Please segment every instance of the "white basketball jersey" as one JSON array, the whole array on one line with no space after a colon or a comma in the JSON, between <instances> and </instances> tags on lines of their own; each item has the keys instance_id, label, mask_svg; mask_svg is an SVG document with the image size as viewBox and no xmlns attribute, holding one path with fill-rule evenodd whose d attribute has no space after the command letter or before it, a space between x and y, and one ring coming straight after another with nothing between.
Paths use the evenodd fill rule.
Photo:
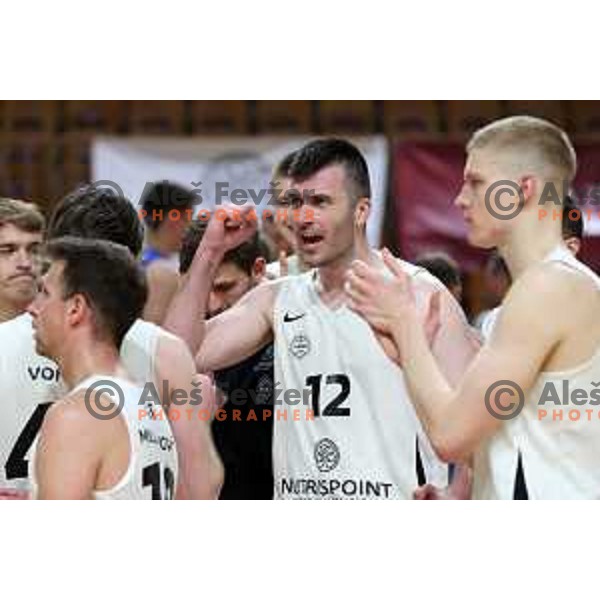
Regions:
<instances>
[{"instance_id":1,"label":"white basketball jersey","mask_svg":"<svg viewBox=\"0 0 600 600\"><path fill-rule=\"evenodd\" d=\"M61 380L57 365L36 353L31 316L24 314L0 325L0 489L31 491L29 472L31 448L40 430L44 416L51 403L64 396L68 392ZM138 319L129 330L123 341L120 351L122 364L133 380L143 385L154 380L157 345L160 338L173 337L167 331L151 323ZM161 382L156 382L159 391Z\"/></svg>"},{"instance_id":2,"label":"white basketball jersey","mask_svg":"<svg viewBox=\"0 0 600 600\"><path fill-rule=\"evenodd\" d=\"M440 486L447 485L447 466L441 463L434 454L411 404L401 369L387 357L368 323L345 306L332 310L322 302L317 291L315 270L282 281L274 306L275 369L274 442L273 450L275 499L409 499L418 485L427 481ZM426 276L423 271L401 262L412 276Z\"/></svg>"},{"instance_id":3,"label":"white basketball jersey","mask_svg":"<svg viewBox=\"0 0 600 600\"><path fill-rule=\"evenodd\" d=\"M480 330L482 336L484 340L488 340L495 326L501 310L501 306L499 306L492 309L486 314L481 323Z\"/></svg>"},{"instance_id":4,"label":"white basketball jersey","mask_svg":"<svg viewBox=\"0 0 600 600\"><path fill-rule=\"evenodd\" d=\"M93 498L99 500L141 500L145 499L162 500L174 499L178 472L177 451L176 445L169 422L164 416L159 406L150 399L145 399L140 405L140 400L143 396L143 388L124 379L101 375L96 375L88 378L74 388L71 394L89 389L100 389L110 387L114 394L115 387L119 391L122 399L122 410L113 418L123 418L128 432L130 450L128 467L119 482L110 489L93 491ZM32 468L32 475L34 494L36 490L34 473Z\"/></svg>"},{"instance_id":5,"label":"white basketball jersey","mask_svg":"<svg viewBox=\"0 0 600 600\"><path fill-rule=\"evenodd\" d=\"M600 415L595 401L588 402L585 406L568 405L557 405L552 402L539 404L548 385L557 391L562 402L565 381L571 391L578 388L584 390L589 398L594 398L596 390L593 382L600 382L600 345L594 355L583 364L564 372L541 372L526 398L522 411L516 418L507 421L485 445L475 455L473 497L480 499L513 499L515 491L518 470L529 499L600 499ZM549 254L545 260L560 262L592 278L600 291L600 278L587 267L581 263L565 248L561 246ZM563 419L539 418L538 411L541 407L551 415L553 410L562 410ZM578 420L570 420L568 414L570 409L579 409L581 416ZM586 409L593 409L593 417L587 420Z\"/></svg>"},{"instance_id":6,"label":"white basketball jersey","mask_svg":"<svg viewBox=\"0 0 600 600\"><path fill-rule=\"evenodd\" d=\"M298 275L302 273L302 270L300 265L298 255L292 255L287 258L288 275ZM279 261L274 261L266 265L266 272L269 277L277 279L281 277L281 266Z\"/></svg>"},{"instance_id":7,"label":"white basketball jersey","mask_svg":"<svg viewBox=\"0 0 600 600\"><path fill-rule=\"evenodd\" d=\"M122 363L134 381L144 384L155 381L155 375L157 346L160 339L176 337L164 329L150 322L138 318L128 331L121 344L120 353ZM161 382L154 382L159 386Z\"/></svg>"},{"instance_id":8,"label":"white basketball jersey","mask_svg":"<svg viewBox=\"0 0 600 600\"><path fill-rule=\"evenodd\" d=\"M45 414L51 403L63 396L66 390L60 381L60 375L57 365L36 353L31 318L27 313L8 321L0 324L0 489L31 491L28 478L31 447L39 431Z\"/></svg>"}]
</instances>

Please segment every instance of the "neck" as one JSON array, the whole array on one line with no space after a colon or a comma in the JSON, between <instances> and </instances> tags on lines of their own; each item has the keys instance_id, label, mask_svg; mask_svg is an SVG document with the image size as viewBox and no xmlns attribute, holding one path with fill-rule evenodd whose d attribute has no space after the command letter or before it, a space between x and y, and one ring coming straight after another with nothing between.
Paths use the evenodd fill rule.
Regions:
<instances>
[{"instance_id":1,"label":"neck","mask_svg":"<svg viewBox=\"0 0 600 600\"><path fill-rule=\"evenodd\" d=\"M98 374L109 375L118 375L121 371L119 353L113 344L99 341L96 339L74 344L70 342L64 344L65 352L55 358L60 368L61 374L67 386L71 389L90 376Z\"/></svg>"},{"instance_id":2,"label":"neck","mask_svg":"<svg viewBox=\"0 0 600 600\"><path fill-rule=\"evenodd\" d=\"M534 231L525 232L521 231L515 231L513 235L503 244L499 246L499 252L506 262L513 280L517 278L530 266L544 259L544 257L554 249L564 243L562 239L559 226L555 227L536 227Z\"/></svg>"},{"instance_id":3,"label":"neck","mask_svg":"<svg viewBox=\"0 0 600 600\"><path fill-rule=\"evenodd\" d=\"M13 304L8 303L4 304L0 302L0 323L11 320L24 313L26 307L18 307Z\"/></svg>"},{"instance_id":4,"label":"neck","mask_svg":"<svg viewBox=\"0 0 600 600\"><path fill-rule=\"evenodd\" d=\"M161 254L168 256L173 253L172 247L167 240L166 240L156 232L149 232L147 235L147 245L151 247Z\"/></svg>"},{"instance_id":5,"label":"neck","mask_svg":"<svg viewBox=\"0 0 600 600\"><path fill-rule=\"evenodd\" d=\"M346 279L346 273L352 261L358 259L368 263L372 264L377 262L377 257L366 241L363 242L357 241L349 253L344 255L335 261L318 269L319 279L323 292L327 293L339 291L343 291Z\"/></svg>"}]
</instances>

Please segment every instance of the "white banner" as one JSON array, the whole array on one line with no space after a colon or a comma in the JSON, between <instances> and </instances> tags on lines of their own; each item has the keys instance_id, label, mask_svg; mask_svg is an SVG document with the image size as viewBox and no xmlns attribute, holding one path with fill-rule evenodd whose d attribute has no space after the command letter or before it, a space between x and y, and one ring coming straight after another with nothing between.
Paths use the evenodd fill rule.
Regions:
<instances>
[{"instance_id":1,"label":"white banner","mask_svg":"<svg viewBox=\"0 0 600 600\"><path fill-rule=\"evenodd\" d=\"M231 201L234 190L245 190L238 193L238 202L246 193L247 202L255 202L257 213L267 206L273 195L268 193L273 168L286 154L297 149L312 137L229 137L175 138L153 137L100 137L94 141L92 149L92 172L94 181L105 180L115 182L137 207L146 185L165 180L175 182L190 189L196 189L202 197L200 208L210 208ZM382 136L348 138L364 153L369 166L372 190L372 208L367 229L368 240L376 247L380 244L387 190L388 152L386 139Z\"/></svg>"}]
</instances>

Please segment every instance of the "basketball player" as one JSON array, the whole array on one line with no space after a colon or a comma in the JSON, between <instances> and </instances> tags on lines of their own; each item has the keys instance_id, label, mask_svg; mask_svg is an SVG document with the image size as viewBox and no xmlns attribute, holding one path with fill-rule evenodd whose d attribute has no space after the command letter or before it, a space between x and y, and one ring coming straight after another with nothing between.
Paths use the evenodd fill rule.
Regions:
<instances>
[{"instance_id":1,"label":"basketball player","mask_svg":"<svg viewBox=\"0 0 600 600\"><path fill-rule=\"evenodd\" d=\"M177 271L178 265L178 255L185 230L190 220L188 213L192 212L196 198L189 190L177 184L167 181L155 183L146 187L140 201L143 211L146 228L146 241L139 260L147 273L149 291L147 304L144 310L144 319L157 324L161 324L170 301L177 288L179 280Z\"/></svg>"},{"instance_id":2,"label":"basketball player","mask_svg":"<svg viewBox=\"0 0 600 600\"><path fill-rule=\"evenodd\" d=\"M459 460L475 452L474 497L510 499L522 488L529 499L600 498L600 419L566 420L542 417L539 408L555 409L540 402L544 388L550 384L561 393L565 386L588 398L600 376L600 279L575 258L563 243L560 220L540 214L541 198L563 198L561 191L572 182L576 169L575 151L564 131L542 119L522 116L498 120L475 133L468 145L463 187L455 203L463 210L470 243L483 248L497 247L514 279L490 338L457 384L448 381L428 347L413 299L411 283L387 253L386 262L395 275L395 280L387 283L368 264L355 263L348 280L352 307L377 329L391 334L401 352L411 397L437 452L444 460ZM490 186L499 181L509 181L518 187L519 200L512 206L521 211L511 219L499 220L488 210ZM563 393L561 408L574 408L570 398Z\"/></svg>"},{"instance_id":3,"label":"basketball player","mask_svg":"<svg viewBox=\"0 0 600 600\"><path fill-rule=\"evenodd\" d=\"M271 219L263 219L263 232L271 243L277 260L267 265L267 277L274 279L282 276L299 274L307 270L307 266L303 264L294 247L294 234L290 223L281 221L275 214ZM277 206L291 187L291 183L287 174L294 158L295 152L290 152L277 165L273 172L272 178L277 192Z\"/></svg>"},{"instance_id":4,"label":"basketball player","mask_svg":"<svg viewBox=\"0 0 600 600\"><path fill-rule=\"evenodd\" d=\"M45 402L58 397L61 390L57 387L58 369L54 363L34 353L31 334L31 319L24 311L34 298L39 274L39 251L42 241L44 219L35 205L16 200L1 198L0 203L0 499L21 499L27 497L27 465L21 453L22 449L29 450L31 443L19 435L30 417L31 404L35 407L35 420L40 422L47 406ZM32 403L16 403L16 395L20 396L25 389ZM17 430L16 435L10 433Z\"/></svg>"},{"instance_id":5,"label":"basketball player","mask_svg":"<svg viewBox=\"0 0 600 600\"><path fill-rule=\"evenodd\" d=\"M199 418L199 411L214 408L213 386L208 378L197 376L193 359L184 343L159 327L138 318L127 334L120 349L122 362L134 380L143 384L153 382L165 406L169 406L170 399L175 390L184 390L186 400L178 400L177 408L184 417L172 422L179 453L179 478L177 498L217 498L223 479L222 467L210 436L210 424ZM30 316L25 314L0 326L0 345L12 351L0 354L0 487L9 494L24 494L30 489L30 451L49 405L64 393L57 366L38 355L35 350ZM84 238L103 239L124 245L136 256L142 248L143 232L135 208L127 199L119 196L109 189L88 185L78 189L63 199L52 212L47 231L47 239L70 235ZM189 398L200 387L202 403L189 406Z\"/></svg>"},{"instance_id":6,"label":"basketball player","mask_svg":"<svg viewBox=\"0 0 600 600\"><path fill-rule=\"evenodd\" d=\"M344 280L346 269L362 248L368 262L384 270L379 254L367 247L366 224L370 207L370 186L367 163L357 148L342 139L321 139L308 144L296 153L288 173L297 194L293 202L292 225L299 256L312 269L304 274L260 284L230 309L204 322L212 282L226 252L253 234L253 219L245 218L236 226L233 211L230 221L212 219L193 260L189 274L171 307L179 318L176 332L199 349L196 359L200 372L218 370L246 359L272 340L275 345L275 380L285 392L275 400L273 460L276 498L410 498L417 484L427 480L447 483L447 472L433 454L409 402L392 340L381 335L374 335L366 322L344 306ZM472 359L473 344L465 318L455 301L444 303L444 319L433 343L435 355L439 357L453 381ZM439 282L423 271L400 261L401 269L410 274L418 286L423 313L433 290L449 296Z\"/></svg>"},{"instance_id":7,"label":"basketball player","mask_svg":"<svg viewBox=\"0 0 600 600\"><path fill-rule=\"evenodd\" d=\"M44 221L43 217L35 205L18 200L0 198L0 323L7 321L23 313L35 294L36 284L37 255L41 244Z\"/></svg>"},{"instance_id":8,"label":"basketball player","mask_svg":"<svg viewBox=\"0 0 600 600\"><path fill-rule=\"evenodd\" d=\"M576 257L581 247L584 229L582 212L576 205L571 197L567 195L564 200L564 204L562 210L562 237L566 246L575 257ZM486 312L480 324L481 333L485 339L489 338L498 318L501 309L501 305ZM511 279L503 259L499 256L494 256L495 261L503 271L507 280L507 290L511 283Z\"/></svg>"},{"instance_id":9,"label":"basketball player","mask_svg":"<svg viewBox=\"0 0 600 600\"><path fill-rule=\"evenodd\" d=\"M240 363L214 373L214 379L225 400L220 410L220 417L212 421L212 435L225 469L225 478L219 499L242 499L267 500L273 497L272 447L274 370L273 363L273 345L269 344ZM268 248L257 232L252 238L226 253L215 276L208 303L208 316L215 316L237 303L246 293L264 280ZM206 221L192 221L183 240L180 256L180 271L183 276L188 270L207 227Z\"/></svg>"},{"instance_id":10,"label":"basketball player","mask_svg":"<svg viewBox=\"0 0 600 600\"><path fill-rule=\"evenodd\" d=\"M111 242L73 238L63 238L49 243L46 250L50 262L49 269L42 279L40 291L28 309L33 318L37 351L56 362L70 391L47 411L34 452L34 495L41 499L173 499L177 477L177 454L175 442L168 420L153 418L160 408L150 399L143 400L143 389L130 381L119 357L119 350L123 337L142 312L147 296L146 278L127 249Z\"/></svg>"}]
</instances>

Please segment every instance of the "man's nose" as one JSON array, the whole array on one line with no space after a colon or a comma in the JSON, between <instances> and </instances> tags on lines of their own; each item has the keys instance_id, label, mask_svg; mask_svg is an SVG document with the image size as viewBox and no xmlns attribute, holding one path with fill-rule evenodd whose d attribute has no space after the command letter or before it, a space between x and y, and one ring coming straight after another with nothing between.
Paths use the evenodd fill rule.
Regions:
<instances>
[{"instance_id":1,"label":"man's nose","mask_svg":"<svg viewBox=\"0 0 600 600\"><path fill-rule=\"evenodd\" d=\"M33 271L33 257L31 253L25 249L21 249L16 253L17 269L25 271Z\"/></svg>"},{"instance_id":2,"label":"man's nose","mask_svg":"<svg viewBox=\"0 0 600 600\"><path fill-rule=\"evenodd\" d=\"M453 203L454 205L455 206L459 208L463 208L467 207L468 203L467 195L465 193L464 187L462 187L459 191L455 198Z\"/></svg>"},{"instance_id":3,"label":"man's nose","mask_svg":"<svg viewBox=\"0 0 600 600\"><path fill-rule=\"evenodd\" d=\"M297 215L295 215L298 221L297 225L304 226L313 224L315 221L315 212L314 208L308 205L304 204L300 210L299 210Z\"/></svg>"}]
</instances>

